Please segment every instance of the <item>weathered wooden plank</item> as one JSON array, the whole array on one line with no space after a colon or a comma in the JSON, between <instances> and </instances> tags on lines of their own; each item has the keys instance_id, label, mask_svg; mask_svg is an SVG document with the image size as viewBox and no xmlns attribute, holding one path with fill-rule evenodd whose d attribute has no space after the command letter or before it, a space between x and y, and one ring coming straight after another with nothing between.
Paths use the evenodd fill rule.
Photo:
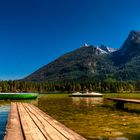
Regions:
<instances>
[{"instance_id":1,"label":"weathered wooden plank","mask_svg":"<svg viewBox=\"0 0 140 140\"><path fill-rule=\"evenodd\" d=\"M6 134L4 138L4 140L46 140L87 140L81 136L55 120L51 117L36 107L30 104L24 103L12 103L11 105L11 109L10 113L9 118L6 129Z\"/></svg>"},{"instance_id":2,"label":"weathered wooden plank","mask_svg":"<svg viewBox=\"0 0 140 140\"><path fill-rule=\"evenodd\" d=\"M121 101L127 103L136 103L140 104L140 100L134 99L130 99L118 98L106 98L109 100L117 101Z\"/></svg>"},{"instance_id":3,"label":"weathered wooden plank","mask_svg":"<svg viewBox=\"0 0 140 140\"><path fill-rule=\"evenodd\" d=\"M45 135L47 139L58 140L68 140L65 136L60 133L51 125L46 121L45 120L45 119L40 116L40 113L36 113L33 109L32 110L30 106L29 108L29 105L24 103L23 105L26 109L26 110L30 116L34 121L34 122L38 127L43 134Z\"/></svg>"},{"instance_id":4,"label":"weathered wooden plank","mask_svg":"<svg viewBox=\"0 0 140 140\"><path fill-rule=\"evenodd\" d=\"M116 103L115 104L116 109L124 109L124 103L135 103L140 104L140 100L132 99L116 98L108 98L106 99L111 100Z\"/></svg>"},{"instance_id":5,"label":"weathered wooden plank","mask_svg":"<svg viewBox=\"0 0 140 140\"><path fill-rule=\"evenodd\" d=\"M39 114L40 118L41 117L51 125L58 131L68 139L71 140L87 140L81 136L73 131L62 124L55 120L51 117L42 111L38 108L30 104L27 105L26 103L26 107L27 107L34 112L34 113Z\"/></svg>"},{"instance_id":6,"label":"weathered wooden plank","mask_svg":"<svg viewBox=\"0 0 140 140\"><path fill-rule=\"evenodd\" d=\"M17 103L19 114L20 118L23 131L24 136L26 140L46 140L46 139L42 133L38 128L32 119L29 115L27 111L25 109L21 103Z\"/></svg>"},{"instance_id":7,"label":"weathered wooden plank","mask_svg":"<svg viewBox=\"0 0 140 140\"><path fill-rule=\"evenodd\" d=\"M21 127L19 117L16 103L11 103L10 113L9 114L8 121L6 127L6 133L4 137L4 140L22 140L24 139L23 136Z\"/></svg>"}]
</instances>

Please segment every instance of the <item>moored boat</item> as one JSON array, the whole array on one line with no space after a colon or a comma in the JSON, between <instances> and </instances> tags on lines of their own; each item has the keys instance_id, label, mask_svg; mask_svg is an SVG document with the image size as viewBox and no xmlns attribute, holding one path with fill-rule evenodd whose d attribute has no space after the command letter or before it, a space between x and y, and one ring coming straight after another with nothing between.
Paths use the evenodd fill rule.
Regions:
<instances>
[{"instance_id":1,"label":"moored boat","mask_svg":"<svg viewBox=\"0 0 140 140\"><path fill-rule=\"evenodd\" d=\"M0 93L0 100L4 100L9 99L13 100L24 99L36 99L38 95L38 93Z\"/></svg>"},{"instance_id":2,"label":"moored boat","mask_svg":"<svg viewBox=\"0 0 140 140\"><path fill-rule=\"evenodd\" d=\"M73 93L69 96L72 97L102 97L103 95L104 94L93 92L88 92L84 93L76 92L77 93Z\"/></svg>"}]
</instances>

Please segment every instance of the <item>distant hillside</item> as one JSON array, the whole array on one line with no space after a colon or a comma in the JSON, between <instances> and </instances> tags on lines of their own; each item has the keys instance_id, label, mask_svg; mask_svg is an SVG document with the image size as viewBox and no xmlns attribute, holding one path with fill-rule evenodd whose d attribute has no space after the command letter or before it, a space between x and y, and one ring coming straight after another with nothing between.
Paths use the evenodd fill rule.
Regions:
<instances>
[{"instance_id":1,"label":"distant hillside","mask_svg":"<svg viewBox=\"0 0 140 140\"><path fill-rule=\"evenodd\" d=\"M99 46L91 46L85 45L82 47L72 52L66 54L60 57L54 61L46 65L35 72L24 79L26 81L60 81L77 80L77 81L89 79L98 80L104 80L108 79L119 80L139 80L140 78L140 32L136 31L132 31L122 46L119 50L115 51L115 49L107 47L103 45Z\"/></svg>"}]
</instances>

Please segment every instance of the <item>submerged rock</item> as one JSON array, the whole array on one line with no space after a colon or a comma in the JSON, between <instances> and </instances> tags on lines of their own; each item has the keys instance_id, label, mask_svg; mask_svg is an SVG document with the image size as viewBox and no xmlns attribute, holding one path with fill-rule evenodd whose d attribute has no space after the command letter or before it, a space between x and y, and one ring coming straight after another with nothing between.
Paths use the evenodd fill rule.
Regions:
<instances>
[{"instance_id":1,"label":"submerged rock","mask_svg":"<svg viewBox=\"0 0 140 140\"><path fill-rule=\"evenodd\" d=\"M89 138L93 140L103 140L103 138L102 137L98 137L90 136Z\"/></svg>"},{"instance_id":2,"label":"submerged rock","mask_svg":"<svg viewBox=\"0 0 140 140\"><path fill-rule=\"evenodd\" d=\"M123 137L120 137L116 138L111 138L108 140L130 140L127 138Z\"/></svg>"},{"instance_id":3,"label":"submerged rock","mask_svg":"<svg viewBox=\"0 0 140 140\"><path fill-rule=\"evenodd\" d=\"M123 135L123 133L121 132L112 132L112 134L116 136Z\"/></svg>"}]
</instances>

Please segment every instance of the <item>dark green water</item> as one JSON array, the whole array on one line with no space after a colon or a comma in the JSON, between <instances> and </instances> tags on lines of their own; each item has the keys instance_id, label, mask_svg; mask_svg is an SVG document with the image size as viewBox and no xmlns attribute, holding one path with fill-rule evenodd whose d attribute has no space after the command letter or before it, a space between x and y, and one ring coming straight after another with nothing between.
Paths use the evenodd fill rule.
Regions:
<instances>
[{"instance_id":1,"label":"dark green water","mask_svg":"<svg viewBox=\"0 0 140 140\"><path fill-rule=\"evenodd\" d=\"M83 98L75 97L73 98L63 94L59 95L60 94L56 94L54 95L50 94L48 95L40 95L36 100L24 101L25 102L29 102L37 106L42 110L52 116L52 117L66 125L68 127L80 134L89 140L95 140L95 138L104 138L102 139L107 140L110 138L125 137L129 139L130 140L140 140L140 105L132 104L126 104L127 110L116 110L113 106L112 102L105 101L103 98ZM4 123L0 122L0 126L4 128L5 127ZM3 118L7 118L6 114ZM1 104L5 103L5 101L3 101ZM3 135L3 130L2 133Z\"/></svg>"}]
</instances>

